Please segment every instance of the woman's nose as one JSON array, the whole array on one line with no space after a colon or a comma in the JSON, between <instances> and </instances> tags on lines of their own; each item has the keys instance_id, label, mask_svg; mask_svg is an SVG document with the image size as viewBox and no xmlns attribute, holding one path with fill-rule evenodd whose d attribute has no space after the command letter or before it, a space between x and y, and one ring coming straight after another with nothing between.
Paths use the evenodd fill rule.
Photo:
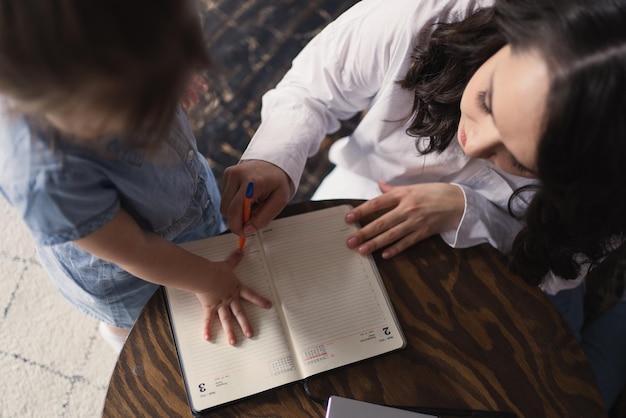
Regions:
<instances>
[{"instance_id":1,"label":"woman's nose","mask_svg":"<svg viewBox=\"0 0 626 418\"><path fill-rule=\"evenodd\" d=\"M466 133L467 137L466 143L464 149L465 154L469 157L487 159L492 159L501 145L498 132L494 129L486 128L485 129L475 130Z\"/></svg>"}]
</instances>

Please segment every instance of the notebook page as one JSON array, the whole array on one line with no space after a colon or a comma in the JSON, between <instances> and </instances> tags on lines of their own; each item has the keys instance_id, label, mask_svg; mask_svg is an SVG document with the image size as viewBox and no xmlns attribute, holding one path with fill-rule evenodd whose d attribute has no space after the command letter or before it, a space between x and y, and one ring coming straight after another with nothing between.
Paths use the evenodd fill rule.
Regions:
<instances>
[{"instance_id":1,"label":"notebook page","mask_svg":"<svg viewBox=\"0 0 626 418\"><path fill-rule=\"evenodd\" d=\"M195 295L175 288L166 288L166 294L169 301L170 316L192 409L199 411L257 393L274 387L283 385L299 379L276 309L263 309L246 301L243 304L254 331L254 338L246 339L236 326L237 346L229 345L217 318L212 329L212 342L203 340L203 311ZM275 303L255 237L247 238L244 258L234 271L240 280L248 286ZM231 234L182 244L183 248L213 261L222 260L237 248L237 237Z\"/></svg>"},{"instance_id":2,"label":"notebook page","mask_svg":"<svg viewBox=\"0 0 626 418\"><path fill-rule=\"evenodd\" d=\"M381 354L404 346L404 338L399 328L377 269L371 257L364 257L346 247L346 239L357 227L344 222L344 217L351 207L340 206L273 221L272 225L261 232L266 256L270 263L275 285L294 346L294 351L306 376Z\"/></svg>"}]
</instances>

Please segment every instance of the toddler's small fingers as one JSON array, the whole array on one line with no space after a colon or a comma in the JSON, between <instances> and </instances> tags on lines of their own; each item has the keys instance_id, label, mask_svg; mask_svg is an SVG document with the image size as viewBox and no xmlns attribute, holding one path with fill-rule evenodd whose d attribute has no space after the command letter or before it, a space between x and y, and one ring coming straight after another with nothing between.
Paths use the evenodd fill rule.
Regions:
<instances>
[{"instance_id":1,"label":"toddler's small fingers","mask_svg":"<svg viewBox=\"0 0 626 418\"><path fill-rule=\"evenodd\" d=\"M230 308L228 303L221 305L218 309L218 315L223 329L226 335L227 340L231 346L236 344L236 337L233 328L233 319Z\"/></svg>"}]
</instances>

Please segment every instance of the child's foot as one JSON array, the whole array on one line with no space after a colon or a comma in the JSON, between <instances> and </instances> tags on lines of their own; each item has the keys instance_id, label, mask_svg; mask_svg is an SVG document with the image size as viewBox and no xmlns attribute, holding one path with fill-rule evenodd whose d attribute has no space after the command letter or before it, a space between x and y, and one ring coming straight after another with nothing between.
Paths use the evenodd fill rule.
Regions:
<instances>
[{"instance_id":1,"label":"child's foot","mask_svg":"<svg viewBox=\"0 0 626 418\"><path fill-rule=\"evenodd\" d=\"M119 354L120 353L127 338L130 332L130 329L123 328L119 328L112 325L100 322L99 327L99 331L104 340Z\"/></svg>"}]
</instances>

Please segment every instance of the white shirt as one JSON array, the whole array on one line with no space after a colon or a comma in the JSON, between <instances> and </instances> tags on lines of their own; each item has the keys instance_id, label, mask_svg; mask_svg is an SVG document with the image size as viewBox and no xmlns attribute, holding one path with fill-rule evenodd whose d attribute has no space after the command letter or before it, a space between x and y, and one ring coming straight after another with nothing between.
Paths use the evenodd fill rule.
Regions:
<instances>
[{"instance_id":1,"label":"white shirt","mask_svg":"<svg viewBox=\"0 0 626 418\"><path fill-rule=\"evenodd\" d=\"M292 67L276 87L264 95L262 105L262 122L241 160L257 159L268 161L283 169L290 177L294 185L298 185L308 157L316 153L323 138L341 127L339 122L367 109L355 132L332 145L329 157L345 173L351 173L350 193L334 197L371 199L369 191L379 178L393 185L433 182L444 182L459 185L465 194L465 210L459 229L441 234L444 240L453 247L467 247L487 242L504 252L508 251L523 223L510 215L507 207L511 194L518 188L533 181L503 172L487 161L466 157L455 138L443 153L419 154L414 139L405 133L414 95L397 84L406 74L417 33L434 18L449 21L462 20L471 1L465 0L452 1L449 6L442 0L362 0L329 25L307 45L295 59ZM527 204L516 199L516 213L521 214ZM476 1L477 6L488 7L493 1ZM443 13L447 7L452 7L448 14Z\"/></svg>"}]
</instances>

